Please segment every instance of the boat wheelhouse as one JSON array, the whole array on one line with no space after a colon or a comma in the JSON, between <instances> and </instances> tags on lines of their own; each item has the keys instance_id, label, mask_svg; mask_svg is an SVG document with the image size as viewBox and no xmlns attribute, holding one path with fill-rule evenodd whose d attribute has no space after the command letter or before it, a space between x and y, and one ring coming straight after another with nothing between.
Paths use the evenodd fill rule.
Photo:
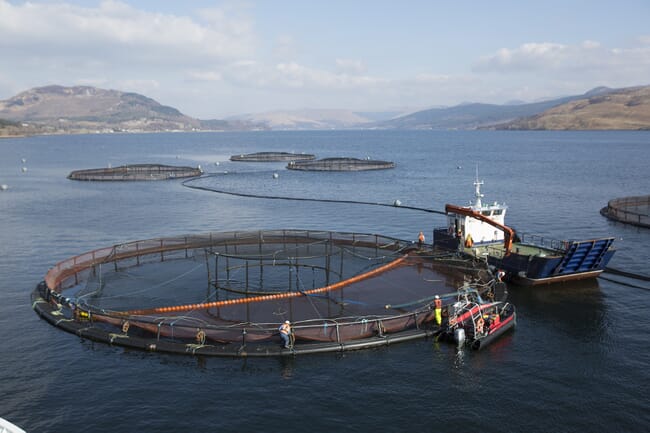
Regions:
<instances>
[{"instance_id":1,"label":"boat wheelhouse","mask_svg":"<svg viewBox=\"0 0 650 433\"><path fill-rule=\"evenodd\" d=\"M497 203L487 204L482 203L483 195L479 189L483 183L476 178L475 183L475 200L467 207L446 204L447 227L434 229L434 243L436 247L456 251L462 254L486 259L489 265L503 271L510 280L521 285L539 285L571 280L594 278L602 272L614 254L613 237L584 240L550 240L535 236L518 236L513 229L505 224L506 205Z\"/></svg>"}]
</instances>

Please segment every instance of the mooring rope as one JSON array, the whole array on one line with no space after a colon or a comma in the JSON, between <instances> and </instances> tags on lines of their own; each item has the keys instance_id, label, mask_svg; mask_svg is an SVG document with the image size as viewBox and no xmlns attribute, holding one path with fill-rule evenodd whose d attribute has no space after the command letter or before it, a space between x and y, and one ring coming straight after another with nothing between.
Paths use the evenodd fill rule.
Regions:
<instances>
[{"instance_id":1,"label":"mooring rope","mask_svg":"<svg viewBox=\"0 0 650 433\"><path fill-rule=\"evenodd\" d=\"M632 273L620 270L614 268L606 267L604 271L605 273L609 273L626 277L645 281L650 281L650 276L641 275L641 274Z\"/></svg>"},{"instance_id":2,"label":"mooring rope","mask_svg":"<svg viewBox=\"0 0 650 433\"><path fill-rule=\"evenodd\" d=\"M183 186L194 189L236 196L254 198L301 201L332 203L338 203L353 204L377 206L392 207L438 214L446 215L446 212L423 208L393 204L374 202L370 202L351 200L321 199L313 198L297 197L277 196L243 193L234 192L225 190L221 190L209 187L193 185L189 183L199 179L203 179L209 177L214 177L219 174L210 174L202 176L188 179L182 182Z\"/></svg>"}]
</instances>

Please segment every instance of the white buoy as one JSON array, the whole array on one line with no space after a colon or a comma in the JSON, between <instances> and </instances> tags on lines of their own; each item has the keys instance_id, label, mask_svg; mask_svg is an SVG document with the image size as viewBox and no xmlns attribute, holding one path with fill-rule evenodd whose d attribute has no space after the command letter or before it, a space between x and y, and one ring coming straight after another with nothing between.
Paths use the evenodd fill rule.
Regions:
<instances>
[{"instance_id":1,"label":"white buoy","mask_svg":"<svg viewBox=\"0 0 650 433\"><path fill-rule=\"evenodd\" d=\"M8 189L8 185L6 184L1 184L0 186L0 190L4 191Z\"/></svg>"},{"instance_id":2,"label":"white buoy","mask_svg":"<svg viewBox=\"0 0 650 433\"><path fill-rule=\"evenodd\" d=\"M219 166L220 164L220 162L218 161L214 163L215 166Z\"/></svg>"},{"instance_id":3,"label":"white buoy","mask_svg":"<svg viewBox=\"0 0 650 433\"><path fill-rule=\"evenodd\" d=\"M276 179L279 177L278 173L273 173L273 178Z\"/></svg>"},{"instance_id":4,"label":"white buoy","mask_svg":"<svg viewBox=\"0 0 650 433\"><path fill-rule=\"evenodd\" d=\"M27 160L25 159L27 158L22 158L21 160L23 164L25 164Z\"/></svg>"},{"instance_id":5,"label":"white buoy","mask_svg":"<svg viewBox=\"0 0 650 433\"><path fill-rule=\"evenodd\" d=\"M27 167L22 167L21 170L23 173L27 172Z\"/></svg>"},{"instance_id":6,"label":"white buoy","mask_svg":"<svg viewBox=\"0 0 650 433\"><path fill-rule=\"evenodd\" d=\"M393 204L396 208L397 207L401 206L401 201L399 200L395 200Z\"/></svg>"},{"instance_id":7,"label":"white buoy","mask_svg":"<svg viewBox=\"0 0 650 433\"><path fill-rule=\"evenodd\" d=\"M465 341L465 330L462 328L456 328L454 331L454 339L458 345L462 345Z\"/></svg>"}]
</instances>

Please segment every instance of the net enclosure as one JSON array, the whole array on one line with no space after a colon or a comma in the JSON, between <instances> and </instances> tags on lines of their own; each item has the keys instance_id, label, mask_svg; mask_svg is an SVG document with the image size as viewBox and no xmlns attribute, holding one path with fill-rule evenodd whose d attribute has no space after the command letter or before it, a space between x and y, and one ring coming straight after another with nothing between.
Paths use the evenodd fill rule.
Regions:
<instances>
[{"instance_id":1,"label":"net enclosure","mask_svg":"<svg viewBox=\"0 0 650 433\"><path fill-rule=\"evenodd\" d=\"M192 177L200 176L203 172L200 167L176 166L157 164L132 164L115 167L101 168L78 170L73 171L68 175L68 179L74 180L97 181L138 181L161 180Z\"/></svg>"},{"instance_id":2,"label":"net enclosure","mask_svg":"<svg viewBox=\"0 0 650 433\"><path fill-rule=\"evenodd\" d=\"M456 288L469 278L485 281L480 267L416 248L412 242L374 234L292 230L268 230L264 231L224 232L145 240L98 249L65 260L52 267L33 293L33 308L46 320L63 329L89 339L148 350L213 355L242 356L263 356L357 349L431 335L434 296L454 298ZM288 319L292 323L293 348L287 351L280 346L279 325Z\"/></svg>"},{"instance_id":3,"label":"net enclosure","mask_svg":"<svg viewBox=\"0 0 650 433\"><path fill-rule=\"evenodd\" d=\"M380 170L394 168L394 162L388 161L366 159L362 159L347 157L334 157L332 158L326 158L310 161L290 161L287 168L291 170L312 171L355 171Z\"/></svg>"},{"instance_id":4,"label":"net enclosure","mask_svg":"<svg viewBox=\"0 0 650 433\"><path fill-rule=\"evenodd\" d=\"M248 154L232 155L230 158L231 161L246 162L268 162L291 161L312 160L316 158L313 154L287 152L257 152Z\"/></svg>"},{"instance_id":5,"label":"net enclosure","mask_svg":"<svg viewBox=\"0 0 650 433\"><path fill-rule=\"evenodd\" d=\"M601 209L599 213L608 218L620 222L635 225L641 227L650 228L650 194L643 196L635 196L616 198L609 201L607 206Z\"/></svg>"}]
</instances>

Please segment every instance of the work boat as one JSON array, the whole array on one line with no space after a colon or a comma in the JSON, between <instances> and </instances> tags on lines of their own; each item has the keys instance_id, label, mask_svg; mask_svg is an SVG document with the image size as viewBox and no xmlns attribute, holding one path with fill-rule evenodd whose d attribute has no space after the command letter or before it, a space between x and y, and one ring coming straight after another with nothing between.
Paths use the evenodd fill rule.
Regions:
<instances>
[{"instance_id":1,"label":"work boat","mask_svg":"<svg viewBox=\"0 0 650 433\"><path fill-rule=\"evenodd\" d=\"M464 287L458 290L458 301L447 307L447 322L437 339L445 341L454 341L459 345L466 345L475 350L479 350L485 347L516 326L516 314L515 307L507 302L485 302L474 288Z\"/></svg>"},{"instance_id":2,"label":"work boat","mask_svg":"<svg viewBox=\"0 0 650 433\"><path fill-rule=\"evenodd\" d=\"M447 204L445 208L447 219L447 227L434 229L434 243L436 247L458 251L463 254L486 259L489 265L504 273L506 278L516 284L530 286L573 280L595 278L603 271L615 252L613 245L614 237L576 241L562 241L546 239L536 236L517 235L513 229L505 225L506 205L495 202L491 204L483 204L480 187L484 183L477 178L475 182L475 201L466 207Z\"/></svg>"}]
</instances>

